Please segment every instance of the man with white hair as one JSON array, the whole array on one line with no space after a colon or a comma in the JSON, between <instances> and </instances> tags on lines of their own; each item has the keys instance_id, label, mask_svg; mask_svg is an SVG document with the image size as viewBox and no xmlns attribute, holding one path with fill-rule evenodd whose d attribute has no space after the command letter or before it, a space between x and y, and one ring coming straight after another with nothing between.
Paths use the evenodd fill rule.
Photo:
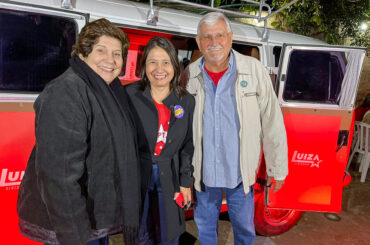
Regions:
<instances>
[{"instance_id":1,"label":"man with white hair","mask_svg":"<svg viewBox=\"0 0 370 245\"><path fill-rule=\"evenodd\" d=\"M198 24L197 44L203 56L189 66L189 80L187 86L188 91L195 96L196 103L193 124L193 138L195 150L193 158L196 198L194 217L198 228L200 242L204 245L212 245L217 244L217 225L224 191L226 198L230 220L233 228L235 245L242 244L253 244L255 238L254 221L254 193L253 188L261 155L261 144L263 144L267 173L267 185L271 185L273 177L275 179L274 192L280 189L288 172L287 161L287 149L286 134L282 114L267 71L263 65L256 59L239 53L232 49L232 42L233 34L229 21L222 13L212 12L204 16Z\"/></svg>"}]
</instances>

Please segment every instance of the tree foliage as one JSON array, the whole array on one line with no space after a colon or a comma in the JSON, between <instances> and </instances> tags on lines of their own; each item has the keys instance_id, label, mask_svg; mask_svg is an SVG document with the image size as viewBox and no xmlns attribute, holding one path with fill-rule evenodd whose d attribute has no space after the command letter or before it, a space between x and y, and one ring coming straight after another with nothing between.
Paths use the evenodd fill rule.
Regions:
<instances>
[{"instance_id":1,"label":"tree foliage","mask_svg":"<svg viewBox=\"0 0 370 245\"><path fill-rule=\"evenodd\" d=\"M346 38L355 38L360 35L362 35L359 28L362 21L369 20L370 2L369 0L303 0L299 1L289 8L279 13L276 21L272 23L277 29L281 29L291 31L299 34L321 38L327 42L333 44L342 44ZM273 0L273 6L276 8L284 6L291 1L283 0Z\"/></svg>"},{"instance_id":2,"label":"tree foliage","mask_svg":"<svg viewBox=\"0 0 370 245\"><path fill-rule=\"evenodd\" d=\"M367 56L369 56L370 58L370 29L365 30L367 31L361 32L354 37L351 43L353 45L358 46L367 47Z\"/></svg>"}]
</instances>

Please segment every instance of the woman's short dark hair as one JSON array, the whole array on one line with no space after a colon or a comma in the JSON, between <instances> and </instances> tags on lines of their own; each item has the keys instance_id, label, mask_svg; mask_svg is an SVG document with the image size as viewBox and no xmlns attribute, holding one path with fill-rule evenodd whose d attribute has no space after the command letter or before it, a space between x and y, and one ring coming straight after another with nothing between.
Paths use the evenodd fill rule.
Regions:
<instances>
[{"instance_id":1,"label":"woman's short dark hair","mask_svg":"<svg viewBox=\"0 0 370 245\"><path fill-rule=\"evenodd\" d=\"M150 86L150 82L146 74L146 60L150 51L155 47L159 47L165 50L169 57L174 70L174 76L170 83L170 89L174 92L177 97L181 99L187 92L181 84L180 79L181 72L182 72L180 64L178 60L177 52L175 48L171 42L167 38L161 37L155 37L150 39L144 49L142 57L141 56L140 67L141 67L140 74L141 77L140 86L143 90L148 86Z\"/></svg>"},{"instance_id":2,"label":"woman's short dark hair","mask_svg":"<svg viewBox=\"0 0 370 245\"><path fill-rule=\"evenodd\" d=\"M123 61L125 64L129 45L129 40L126 34L122 30L115 26L109 21L106 19L102 18L97 20L96 20L85 25L82 29L78 37L77 43L72 47L72 51L71 56L76 58L80 53L83 57L87 57L92 51L95 44L98 43L99 38L104 35L118 39L121 43L122 47L122 53Z\"/></svg>"}]
</instances>

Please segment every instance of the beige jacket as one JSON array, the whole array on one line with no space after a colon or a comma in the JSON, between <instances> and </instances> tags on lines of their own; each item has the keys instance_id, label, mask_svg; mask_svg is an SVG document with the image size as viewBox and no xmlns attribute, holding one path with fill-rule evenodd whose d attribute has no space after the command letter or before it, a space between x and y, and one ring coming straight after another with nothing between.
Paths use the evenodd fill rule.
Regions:
<instances>
[{"instance_id":1,"label":"beige jacket","mask_svg":"<svg viewBox=\"0 0 370 245\"><path fill-rule=\"evenodd\" d=\"M263 150L266 163L267 175L281 180L285 178L288 173L287 144L286 133L280 107L272 86L271 80L266 69L257 59L243 55L233 50L235 56L237 67L237 79L235 83L235 90L237 109L239 115L240 127L239 138L240 136L240 167L245 194L249 192L249 187L255 183L256 176L261 156L261 147L263 143ZM194 174L195 181L194 186L197 191L201 191L202 167L202 155L203 117L205 94L203 79L201 70L199 66L201 58L191 64L189 68L189 80L187 85L187 89L195 98L196 103L194 112L193 125L193 138L195 150L193 158Z\"/></svg>"}]
</instances>

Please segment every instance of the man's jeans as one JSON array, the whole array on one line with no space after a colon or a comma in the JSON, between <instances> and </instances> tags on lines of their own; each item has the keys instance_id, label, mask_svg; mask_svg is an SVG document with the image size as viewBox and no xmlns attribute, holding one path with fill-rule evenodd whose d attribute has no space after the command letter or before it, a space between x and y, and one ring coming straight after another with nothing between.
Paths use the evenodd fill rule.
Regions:
<instances>
[{"instance_id":1,"label":"man's jeans","mask_svg":"<svg viewBox=\"0 0 370 245\"><path fill-rule=\"evenodd\" d=\"M222 202L223 194L222 190L224 190L227 202L229 217L233 228L234 238L234 245L252 245L255 239L254 216L254 195L253 186L250 187L250 191L247 195L244 192L242 183L234 189L225 188L211 187L205 186L205 191L200 192L196 191L196 195L197 199L195 204L194 219L197 225L200 243L203 245L217 245L218 227L218 222L219 214Z\"/></svg>"},{"instance_id":2,"label":"man's jeans","mask_svg":"<svg viewBox=\"0 0 370 245\"><path fill-rule=\"evenodd\" d=\"M142 224L140 228L140 245L151 245L155 244L166 245L178 245L179 241L179 237L177 237L171 241L167 241L167 232L165 217L165 212L163 195L161 186L160 182L158 166L157 164L153 164L151 177L145 199L142 221Z\"/></svg>"}]
</instances>

